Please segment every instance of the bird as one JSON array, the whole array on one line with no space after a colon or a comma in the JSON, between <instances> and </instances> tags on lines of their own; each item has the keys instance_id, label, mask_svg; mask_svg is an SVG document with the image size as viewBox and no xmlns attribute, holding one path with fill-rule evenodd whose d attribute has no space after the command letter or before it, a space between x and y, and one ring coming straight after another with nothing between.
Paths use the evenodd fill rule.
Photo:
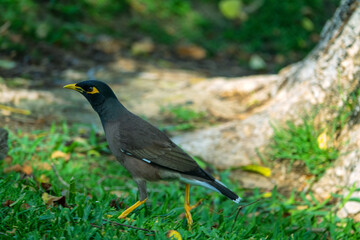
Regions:
<instances>
[{"instance_id":1,"label":"bird","mask_svg":"<svg viewBox=\"0 0 360 240\"><path fill-rule=\"evenodd\" d=\"M222 194L239 205L241 198L219 181L199 166L194 159L177 145L163 132L145 120L129 111L118 99L113 91L106 83L96 80L87 80L77 83L65 85L64 88L74 90L82 94L88 101L100 118L105 134L106 139L111 152L126 170L130 173L138 188L139 200L120 214L118 218L125 219L135 209L146 202L148 198L146 184L148 181L169 180L177 180L185 184L185 196L184 205L185 215L190 232L193 222L192 217L190 212L197 204L190 206L190 185L199 185Z\"/></svg>"}]
</instances>

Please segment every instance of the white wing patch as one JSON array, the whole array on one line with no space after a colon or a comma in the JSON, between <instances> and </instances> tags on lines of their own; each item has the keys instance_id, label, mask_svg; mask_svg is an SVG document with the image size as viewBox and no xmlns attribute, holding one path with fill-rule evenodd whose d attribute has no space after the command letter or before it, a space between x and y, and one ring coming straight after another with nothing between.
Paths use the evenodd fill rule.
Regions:
<instances>
[{"instance_id":1,"label":"white wing patch","mask_svg":"<svg viewBox=\"0 0 360 240\"><path fill-rule=\"evenodd\" d=\"M145 158L142 158L142 160L148 163L151 163L151 161Z\"/></svg>"},{"instance_id":2,"label":"white wing patch","mask_svg":"<svg viewBox=\"0 0 360 240\"><path fill-rule=\"evenodd\" d=\"M122 153L123 153L129 156L133 156L132 155L131 153L126 151L122 149L120 149Z\"/></svg>"}]
</instances>

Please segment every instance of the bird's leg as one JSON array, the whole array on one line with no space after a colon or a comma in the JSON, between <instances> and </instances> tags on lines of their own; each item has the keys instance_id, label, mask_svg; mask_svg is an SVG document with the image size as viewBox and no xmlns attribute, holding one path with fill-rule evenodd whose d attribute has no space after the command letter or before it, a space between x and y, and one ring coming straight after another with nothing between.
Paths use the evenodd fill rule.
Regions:
<instances>
[{"instance_id":1,"label":"bird's leg","mask_svg":"<svg viewBox=\"0 0 360 240\"><path fill-rule=\"evenodd\" d=\"M198 206L201 202L202 201L197 202L195 205L191 206L190 205L190 201L189 197L190 191L190 185L188 184L186 184L185 189L185 199L184 203L185 215L188 223L189 229L190 232L191 230L191 226L193 222L192 217L190 211L194 208Z\"/></svg>"},{"instance_id":2,"label":"bird's leg","mask_svg":"<svg viewBox=\"0 0 360 240\"><path fill-rule=\"evenodd\" d=\"M139 196L140 200L138 201L130 207L125 210L118 218L121 219L125 219L127 216L129 214L138 207L146 202L147 198L146 186L146 182L143 180L138 179L134 179L138 187L139 191Z\"/></svg>"}]
</instances>

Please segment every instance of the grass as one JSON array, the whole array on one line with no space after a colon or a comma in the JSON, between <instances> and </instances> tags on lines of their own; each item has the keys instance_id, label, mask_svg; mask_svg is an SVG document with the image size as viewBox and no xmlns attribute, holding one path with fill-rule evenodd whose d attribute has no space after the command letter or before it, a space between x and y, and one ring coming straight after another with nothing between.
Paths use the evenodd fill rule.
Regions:
<instances>
[{"instance_id":1,"label":"grass","mask_svg":"<svg viewBox=\"0 0 360 240\"><path fill-rule=\"evenodd\" d=\"M271 161L279 160L284 161L288 161L290 168L296 162L303 163L308 173L315 175L319 177L324 173L326 169L330 167L333 161L336 160L340 151L333 146L331 139L325 141L323 145L319 142L322 134L326 138L330 138L324 130L315 127L314 120L309 117L304 117L301 123L296 125L291 121L287 121L285 126L273 126L274 132L272 142L269 147L270 149L268 153Z\"/></svg>"},{"instance_id":2,"label":"grass","mask_svg":"<svg viewBox=\"0 0 360 240\"><path fill-rule=\"evenodd\" d=\"M234 225L237 206L233 202L218 194L199 187L191 187L191 201L194 203L202 198L203 203L192 211L194 222L192 233L188 231L186 221L183 216L184 186L178 183L149 183L149 206L141 207L129 216L133 221L121 221L116 218L126 207L132 205L137 199L137 188L127 172L110 155L103 137L91 128L83 126L68 126L64 124L47 130L35 131L30 133L10 132L10 156L1 162L0 189L0 239L7 239L166 239L166 233L173 229L179 232L183 239L356 239L360 237L358 230L360 225L351 219L339 219L335 214L337 208L345 203L349 198L345 196L334 195L324 202L319 202L309 193L298 193L294 190L289 198L279 194L276 188L265 194L258 190L245 191L228 178L228 172L215 173L223 182L244 198L244 204L260 199L260 201L242 209ZM155 231L151 232L115 225L113 222L131 225ZM60 200L49 201L45 194L58 197L63 196ZM52 170L51 165L55 166L59 176ZM360 191L354 187L351 192Z\"/></svg>"},{"instance_id":3,"label":"grass","mask_svg":"<svg viewBox=\"0 0 360 240\"><path fill-rule=\"evenodd\" d=\"M306 114L301 118L301 122L296 124L292 121L288 121L283 125L273 125L274 134L271 142L268 147L267 156L271 161L284 161L288 162L290 169L295 162L303 166L307 173L314 175L318 178L327 170L338 157L340 153L340 149L345 143L341 143L338 138L341 134L341 131L347 126L351 128L352 125L357 123L359 115L357 108L358 103L358 99L360 95L359 86L354 87L353 91L346 91L338 85L332 94L340 98L333 97L343 104L330 104L326 101L326 107L322 104L314 107L310 114ZM317 117L325 111L326 116L331 116L328 120L320 121L323 117Z\"/></svg>"},{"instance_id":4,"label":"grass","mask_svg":"<svg viewBox=\"0 0 360 240\"><path fill-rule=\"evenodd\" d=\"M205 112L196 111L185 105L170 105L161 107L161 113L164 114L167 122L172 124L164 127L165 130L170 131L184 131L193 130L197 128L201 125L208 124L209 118Z\"/></svg>"}]
</instances>

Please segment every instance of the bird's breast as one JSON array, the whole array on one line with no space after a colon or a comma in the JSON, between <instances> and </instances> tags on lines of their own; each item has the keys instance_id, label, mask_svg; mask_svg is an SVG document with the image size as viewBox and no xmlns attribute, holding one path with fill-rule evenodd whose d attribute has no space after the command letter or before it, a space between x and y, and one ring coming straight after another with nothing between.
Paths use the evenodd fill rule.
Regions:
<instances>
[{"instance_id":1,"label":"bird's breast","mask_svg":"<svg viewBox=\"0 0 360 240\"><path fill-rule=\"evenodd\" d=\"M103 125L105 134L107 142L112 153L114 155L118 158L121 158L123 154L121 150L122 145L121 140L119 124L116 122L108 122L104 124Z\"/></svg>"}]
</instances>

